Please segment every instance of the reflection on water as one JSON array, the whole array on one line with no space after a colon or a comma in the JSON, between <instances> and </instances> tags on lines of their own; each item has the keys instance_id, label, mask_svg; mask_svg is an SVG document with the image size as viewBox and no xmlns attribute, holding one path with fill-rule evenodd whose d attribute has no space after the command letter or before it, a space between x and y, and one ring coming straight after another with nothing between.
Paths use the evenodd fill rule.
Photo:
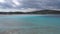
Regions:
<instances>
[{"instance_id":1,"label":"reflection on water","mask_svg":"<svg viewBox=\"0 0 60 34\"><path fill-rule=\"evenodd\" d=\"M60 34L60 17L58 16L42 16L40 15L38 16L34 15L36 16L30 15L1 15L0 18L0 34Z\"/></svg>"}]
</instances>

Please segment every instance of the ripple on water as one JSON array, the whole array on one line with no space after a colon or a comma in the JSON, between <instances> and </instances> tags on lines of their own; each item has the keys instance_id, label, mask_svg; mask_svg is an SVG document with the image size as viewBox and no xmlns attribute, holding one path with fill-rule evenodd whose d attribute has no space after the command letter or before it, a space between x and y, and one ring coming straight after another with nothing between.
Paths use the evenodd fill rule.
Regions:
<instances>
[{"instance_id":1,"label":"ripple on water","mask_svg":"<svg viewBox=\"0 0 60 34\"><path fill-rule=\"evenodd\" d=\"M20 33L20 34L60 34L60 17L58 16L58 17L57 16L32 16L31 15L29 16L29 15L26 15L26 16L15 15L17 16L13 15L13 16L10 15L10 16L0 16L0 28L1 30L0 30L0 34L10 34L10 33L13 33L13 34L19 34ZM58 17L59 17L59 18Z\"/></svg>"}]
</instances>

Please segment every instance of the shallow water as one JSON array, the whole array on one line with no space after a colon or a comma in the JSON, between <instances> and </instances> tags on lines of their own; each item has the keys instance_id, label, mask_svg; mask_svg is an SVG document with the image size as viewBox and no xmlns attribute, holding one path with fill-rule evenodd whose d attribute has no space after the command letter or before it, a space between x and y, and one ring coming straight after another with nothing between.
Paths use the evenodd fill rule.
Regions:
<instances>
[{"instance_id":1,"label":"shallow water","mask_svg":"<svg viewBox=\"0 0 60 34\"><path fill-rule=\"evenodd\" d=\"M50 16L52 15L48 16L38 15L39 16L35 15L36 16L32 15L2 15L4 16L0 16L0 34L60 34L60 16Z\"/></svg>"}]
</instances>

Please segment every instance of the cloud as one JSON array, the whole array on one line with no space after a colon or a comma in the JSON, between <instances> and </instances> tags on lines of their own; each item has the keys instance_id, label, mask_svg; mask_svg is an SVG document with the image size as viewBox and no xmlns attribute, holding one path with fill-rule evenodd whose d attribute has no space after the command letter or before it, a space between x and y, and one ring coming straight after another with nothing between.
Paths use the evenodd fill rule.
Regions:
<instances>
[{"instance_id":1,"label":"cloud","mask_svg":"<svg viewBox=\"0 0 60 34\"><path fill-rule=\"evenodd\" d=\"M4 3L6 1L4 0L0 0L0 3Z\"/></svg>"},{"instance_id":2,"label":"cloud","mask_svg":"<svg viewBox=\"0 0 60 34\"><path fill-rule=\"evenodd\" d=\"M26 8L31 8L35 9L33 8L40 9L60 9L60 0L0 0L0 8L6 8L4 9L8 8L11 9L11 8L15 9L19 9L23 8L28 9Z\"/></svg>"},{"instance_id":3,"label":"cloud","mask_svg":"<svg viewBox=\"0 0 60 34\"><path fill-rule=\"evenodd\" d=\"M20 5L22 4L17 1L19 0L12 0L12 2L16 5Z\"/></svg>"},{"instance_id":4,"label":"cloud","mask_svg":"<svg viewBox=\"0 0 60 34\"><path fill-rule=\"evenodd\" d=\"M26 8L30 7L28 8L32 8L43 9L58 9L60 6L59 7L60 1L58 0L27 0L23 1L23 6L22 7Z\"/></svg>"}]
</instances>

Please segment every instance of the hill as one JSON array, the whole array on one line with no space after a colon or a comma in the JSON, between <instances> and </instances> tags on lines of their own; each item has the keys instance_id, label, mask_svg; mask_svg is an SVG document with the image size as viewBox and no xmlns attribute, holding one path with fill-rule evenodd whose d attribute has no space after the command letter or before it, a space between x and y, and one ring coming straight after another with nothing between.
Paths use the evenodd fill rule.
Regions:
<instances>
[{"instance_id":1,"label":"hill","mask_svg":"<svg viewBox=\"0 0 60 34\"><path fill-rule=\"evenodd\" d=\"M60 14L60 11L56 10L39 10L37 11L25 12L18 11L12 12L13 11L9 12L0 12L0 14Z\"/></svg>"},{"instance_id":2,"label":"hill","mask_svg":"<svg viewBox=\"0 0 60 34\"><path fill-rule=\"evenodd\" d=\"M27 12L29 14L60 14L60 11L56 10L41 10L39 11Z\"/></svg>"}]
</instances>

